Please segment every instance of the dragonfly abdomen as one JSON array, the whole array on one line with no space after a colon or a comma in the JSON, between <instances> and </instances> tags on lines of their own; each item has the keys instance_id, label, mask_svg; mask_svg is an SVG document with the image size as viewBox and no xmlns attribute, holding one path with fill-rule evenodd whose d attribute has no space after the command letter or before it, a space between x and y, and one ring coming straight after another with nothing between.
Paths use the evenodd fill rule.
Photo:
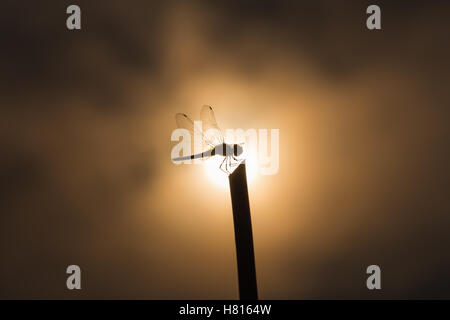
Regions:
<instances>
[{"instance_id":1,"label":"dragonfly abdomen","mask_svg":"<svg viewBox=\"0 0 450 320\"><path fill-rule=\"evenodd\" d=\"M176 161L183 161L187 160L200 159L208 157L213 156L216 154L215 149L211 149L211 150L204 152L188 156L178 157L171 160Z\"/></svg>"}]
</instances>

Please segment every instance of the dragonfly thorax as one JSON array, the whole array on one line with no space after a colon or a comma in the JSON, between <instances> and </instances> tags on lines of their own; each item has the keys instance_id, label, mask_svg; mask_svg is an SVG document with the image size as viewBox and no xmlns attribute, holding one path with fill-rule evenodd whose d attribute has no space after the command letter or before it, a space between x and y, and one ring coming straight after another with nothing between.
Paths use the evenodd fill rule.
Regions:
<instances>
[{"instance_id":1,"label":"dragonfly thorax","mask_svg":"<svg viewBox=\"0 0 450 320\"><path fill-rule=\"evenodd\" d=\"M243 147L241 145L235 144L234 145L234 149L233 147L234 151L233 149L234 153L234 157L235 155L236 157L241 155L243 152Z\"/></svg>"},{"instance_id":2,"label":"dragonfly thorax","mask_svg":"<svg viewBox=\"0 0 450 320\"><path fill-rule=\"evenodd\" d=\"M236 157L242 154L243 150L242 146L241 146L237 144L230 144L222 143L224 144L217 145L214 149L214 154L216 155L229 156L236 156Z\"/></svg>"}]
</instances>

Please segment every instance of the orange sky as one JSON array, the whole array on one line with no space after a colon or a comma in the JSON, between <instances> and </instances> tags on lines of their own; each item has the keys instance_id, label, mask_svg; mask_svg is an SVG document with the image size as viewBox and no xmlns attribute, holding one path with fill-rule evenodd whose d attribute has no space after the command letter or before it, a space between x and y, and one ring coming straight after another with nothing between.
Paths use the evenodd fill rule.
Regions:
<instances>
[{"instance_id":1,"label":"orange sky","mask_svg":"<svg viewBox=\"0 0 450 320\"><path fill-rule=\"evenodd\" d=\"M384 30L376 35L363 30L363 6L323 1L316 4L280 5L259 10L231 5L148 4L142 1L124 11L124 3L114 2L106 7L81 1L80 6L86 9L85 27L77 35L58 29L57 6L32 7L50 18L44 21L29 19L30 12L10 4L18 28L13 30L6 51L0 54L1 65L10 70L10 79L2 82L1 132L3 147L3 206L0 227L1 240L0 298L75 298L236 299L238 294L231 202L228 190L211 181L204 166L175 166L170 160L172 130L176 128L174 114L181 111L196 118L203 103L212 105L221 128L275 128L280 130L280 164L278 175L256 177L249 182L258 284L261 299L346 298L371 298L375 296L365 288L366 266L379 263L383 273L383 292L375 298L449 297L450 283L439 275L449 269L450 261L445 255L449 234L448 167L448 91L446 85L449 48L444 31L448 23L441 7L414 4L405 11L400 5L385 5ZM83 273L83 290L77 294L64 289L66 265L79 264Z\"/></svg>"}]
</instances>

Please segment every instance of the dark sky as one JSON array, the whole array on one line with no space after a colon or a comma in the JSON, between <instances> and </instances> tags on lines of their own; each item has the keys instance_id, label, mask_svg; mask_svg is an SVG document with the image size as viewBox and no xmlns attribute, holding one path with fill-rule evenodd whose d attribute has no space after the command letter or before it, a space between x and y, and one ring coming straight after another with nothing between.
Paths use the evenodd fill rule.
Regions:
<instances>
[{"instance_id":1,"label":"dark sky","mask_svg":"<svg viewBox=\"0 0 450 320\"><path fill-rule=\"evenodd\" d=\"M82 31L67 31L65 8L74 1L2 1L0 6L0 193L0 298L63 298L237 299L237 279L231 207L228 191L206 179L200 166L175 166L170 162L171 132L175 127L174 114L181 111L195 115L202 104L213 104L222 127L280 128L280 172L273 176L259 176L249 183L259 292L262 299L349 298L450 298L450 202L449 198L450 102L450 46L448 41L450 4L446 1L235 1L158 2L148 1L75 1L82 9ZM368 31L365 26L365 7L376 2L382 9L382 31ZM368 291L365 285L367 265L379 264L382 271L382 291ZM66 290L66 266L77 263L82 269L82 291Z\"/></svg>"}]
</instances>

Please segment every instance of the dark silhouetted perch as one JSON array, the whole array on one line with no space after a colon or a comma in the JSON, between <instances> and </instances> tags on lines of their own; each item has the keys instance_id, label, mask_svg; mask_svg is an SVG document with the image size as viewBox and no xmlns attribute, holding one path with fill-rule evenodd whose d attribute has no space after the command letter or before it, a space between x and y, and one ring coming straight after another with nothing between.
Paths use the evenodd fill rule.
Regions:
<instances>
[{"instance_id":1,"label":"dark silhouetted perch","mask_svg":"<svg viewBox=\"0 0 450 320\"><path fill-rule=\"evenodd\" d=\"M247 183L245 162L242 162L237 168L229 177L235 234L238 273L239 295L241 300L258 300L256 275L253 240L249 201Z\"/></svg>"}]
</instances>

